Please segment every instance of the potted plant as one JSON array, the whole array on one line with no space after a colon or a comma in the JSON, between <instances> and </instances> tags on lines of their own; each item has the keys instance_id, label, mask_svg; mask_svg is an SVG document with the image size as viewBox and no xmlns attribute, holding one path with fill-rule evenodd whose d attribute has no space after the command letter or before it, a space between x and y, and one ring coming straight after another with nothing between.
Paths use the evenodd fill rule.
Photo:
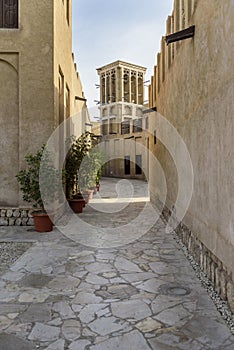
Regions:
<instances>
[{"instance_id":1,"label":"potted plant","mask_svg":"<svg viewBox=\"0 0 234 350\"><path fill-rule=\"evenodd\" d=\"M58 184L60 179L60 175L53 165L49 158L49 153L46 149L45 144L34 154L29 154L25 156L26 165L27 165L26 169L20 171L17 176L16 176L23 194L23 200L29 203L31 203L35 211L32 213L34 221L35 229L38 232L49 232L53 230L53 224L45 209L45 201L43 202L40 188L43 188L43 192L48 200L53 200L54 196L58 195ZM40 179L40 168L43 160L43 171L45 175Z\"/></svg>"},{"instance_id":2,"label":"potted plant","mask_svg":"<svg viewBox=\"0 0 234 350\"><path fill-rule=\"evenodd\" d=\"M83 207L85 207L85 201L81 192L78 180L78 174L80 166L89 149L91 148L91 142L88 131L77 138L73 136L66 141L69 143L69 150L66 157L65 166L66 188L66 194L68 202L72 210L76 213L80 213L83 211Z\"/></svg>"},{"instance_id":3,"label":"potted plant","mask_svg":"<svg viewBox=\"0 0 234 350\"><path fill-rule=\"evenodd\" d=\"M100 190L100 180L102 173L102 167L100 167L97 172L96 179L96 187L98 193Z\"/></svg>"},{"instance_id":4,"label":"potted plant","mask_svg":"<svg viewBox=\"0 0 234 350\"><path fill-rule=\"evenodd\" d=\"M93 188L96 188L96 181L97 171L100 166L101 158L99 154L100 153L96 147L99 142L99 138L92 133L86 132L76 139L73 135L67 142L69 142L69 150L66 157L65 167L66 181L66 193L69 203L74 211L74 203L78 204L82 200L82 196L87 202L92 198L93 192ZM76 210L82 211L83 206L82 208Z\"/></svg>"},{"instance_id":5,"label":"potted plant","mask_svg":"<svg viewBox=\"0 0 234 350\"><path fill-rule=\"evenodd\" d=\"M97 143L97 141L93 135L94 140L92 140L92 146L88 151L84 159L83 160L79 170L78 179L79 185L82 190L82 192L87 202L91 199L93 195L97 190L96 186L97 182L97 178L99 182L101 173L101 169L104 159L104 154Z\"/></svg>"}]
</instances>

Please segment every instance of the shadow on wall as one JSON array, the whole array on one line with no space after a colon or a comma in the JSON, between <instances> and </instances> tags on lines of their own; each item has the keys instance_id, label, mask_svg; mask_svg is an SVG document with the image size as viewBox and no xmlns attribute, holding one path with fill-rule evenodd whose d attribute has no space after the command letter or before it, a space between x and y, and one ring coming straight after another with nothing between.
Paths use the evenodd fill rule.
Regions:
<instances>
[{"instance_id":1,"label":"shadow on wall","mask_svg":"<svg viewBox=\"0 0 234 350\"><path fill-rule=\"evenodd\" d=\"M19 168L19 104L18 73L14 65L2 58L3 55L0 55L0 75L1 79L0 90L0 164L0 206L14 206L18 204L18 185L15 176L18 172Z\"/></svg>"}]
</instances>

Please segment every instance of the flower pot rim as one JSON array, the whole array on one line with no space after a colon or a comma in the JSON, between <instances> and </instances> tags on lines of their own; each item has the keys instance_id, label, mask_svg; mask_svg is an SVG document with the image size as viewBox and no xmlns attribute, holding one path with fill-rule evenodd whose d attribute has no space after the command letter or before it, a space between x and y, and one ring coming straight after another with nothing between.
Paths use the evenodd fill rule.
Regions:
<instances>
[{"instance_id":1,"label":"flower pot rim","mask_svg":"<svg viewBox=\"0 0 234 350\"><path fill-rule=\"evenodd\" d=\"M68 199L69 202L76 202L81 201L85 201L84 198L79 198L77 199Z\"/></svg>"},{"instance_id":2,"label":"flower pot rim","mask_svg":"<svg viewBox=\"0 0 234 350\"><path fill-rule=\"evenodd\" d=\"M46 212L40 211L33 211L31 214L34 216L49 216Z\"/></svg>"},{"instance_id":3,"label":"flower pot rim","mask_svg":"<svg viewBox=\"0 0 234 350\"><path fill-rule=\"evenodd\" d=\"M87 194L94 191L94 190L89 188L89 189L86 190L81 193L83 194Z\"/></svg>"}]
</instances>

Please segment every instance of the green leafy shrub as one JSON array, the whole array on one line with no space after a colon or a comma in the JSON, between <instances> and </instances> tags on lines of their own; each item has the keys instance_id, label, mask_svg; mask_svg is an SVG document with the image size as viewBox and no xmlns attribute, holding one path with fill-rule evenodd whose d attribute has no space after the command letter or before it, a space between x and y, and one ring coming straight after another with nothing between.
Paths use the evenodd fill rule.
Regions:
<instances>
[{"instance_id":1,"label":"green leafy shrub","mask_svg":"<svg viewBox=\"0 0 234 350\"><path fill-rule=\"evenodd\" d=\"M25 156L26 164L26 169L20 171L17 176L16 176L23 194L23 200L27 202L32 204L34 208L41 209L42 213L46 211L44 205L51 201L52 203L54 200L56 196L57 198L59 191L59 182L61 178L61 174L53 165L50 159L49 153L46 149L45 144L34 154L28 154ZM41 190L43 194L44 203L42 199Z\"/></svg>"}]
</instances>

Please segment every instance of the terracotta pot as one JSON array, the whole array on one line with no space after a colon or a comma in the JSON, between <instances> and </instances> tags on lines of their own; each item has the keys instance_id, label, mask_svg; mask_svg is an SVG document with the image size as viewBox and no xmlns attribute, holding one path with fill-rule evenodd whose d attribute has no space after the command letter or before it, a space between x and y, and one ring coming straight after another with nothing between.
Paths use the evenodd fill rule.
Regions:
<instances>
[{"instance_id":1,"label":"terracotta pot","mask_svg":"<svg viewBox=\"0 0 234 350\"><path fill-rule=\"evenodd\" d=\"M95 195L97 192L97 188L96 187L92 187L89 189L93 191L93 195Z\"/></svg>"},{"instance_id":2,"label":"terracotta pot","mask_svg":"<svg viewBox=\"0 0 234 350\"><path fill-rule=\"evenodd\" d=\"M53 224L50 218L47 214L43 213L32 213L32 214L34 221L35 231L40 232L49 232L53 231Z\"/></svg>"},{"instance_id":3,"label":"terracotta pot","mask_svg":"<svg viewBox=\"0 0 234 350\"><path fill-rule=\"evenodd\" d=\"M82 213L83 211L83 207L85 207L85 200L83 199L69 199L68 201L71 208L74 212L75 213Z\"/></svg>"},{"instance_id":4,"label":"terracotta pot","mask_svg":"<svg viewBox=\"0 0 234 350\"><path fill-rule=\"evenodd\" d=\"M83 193L82 193L86 203L89 203L89 199L90 201L93 197L93 190L90 189L88 190Z\"/></svg>"}]
</instances>

